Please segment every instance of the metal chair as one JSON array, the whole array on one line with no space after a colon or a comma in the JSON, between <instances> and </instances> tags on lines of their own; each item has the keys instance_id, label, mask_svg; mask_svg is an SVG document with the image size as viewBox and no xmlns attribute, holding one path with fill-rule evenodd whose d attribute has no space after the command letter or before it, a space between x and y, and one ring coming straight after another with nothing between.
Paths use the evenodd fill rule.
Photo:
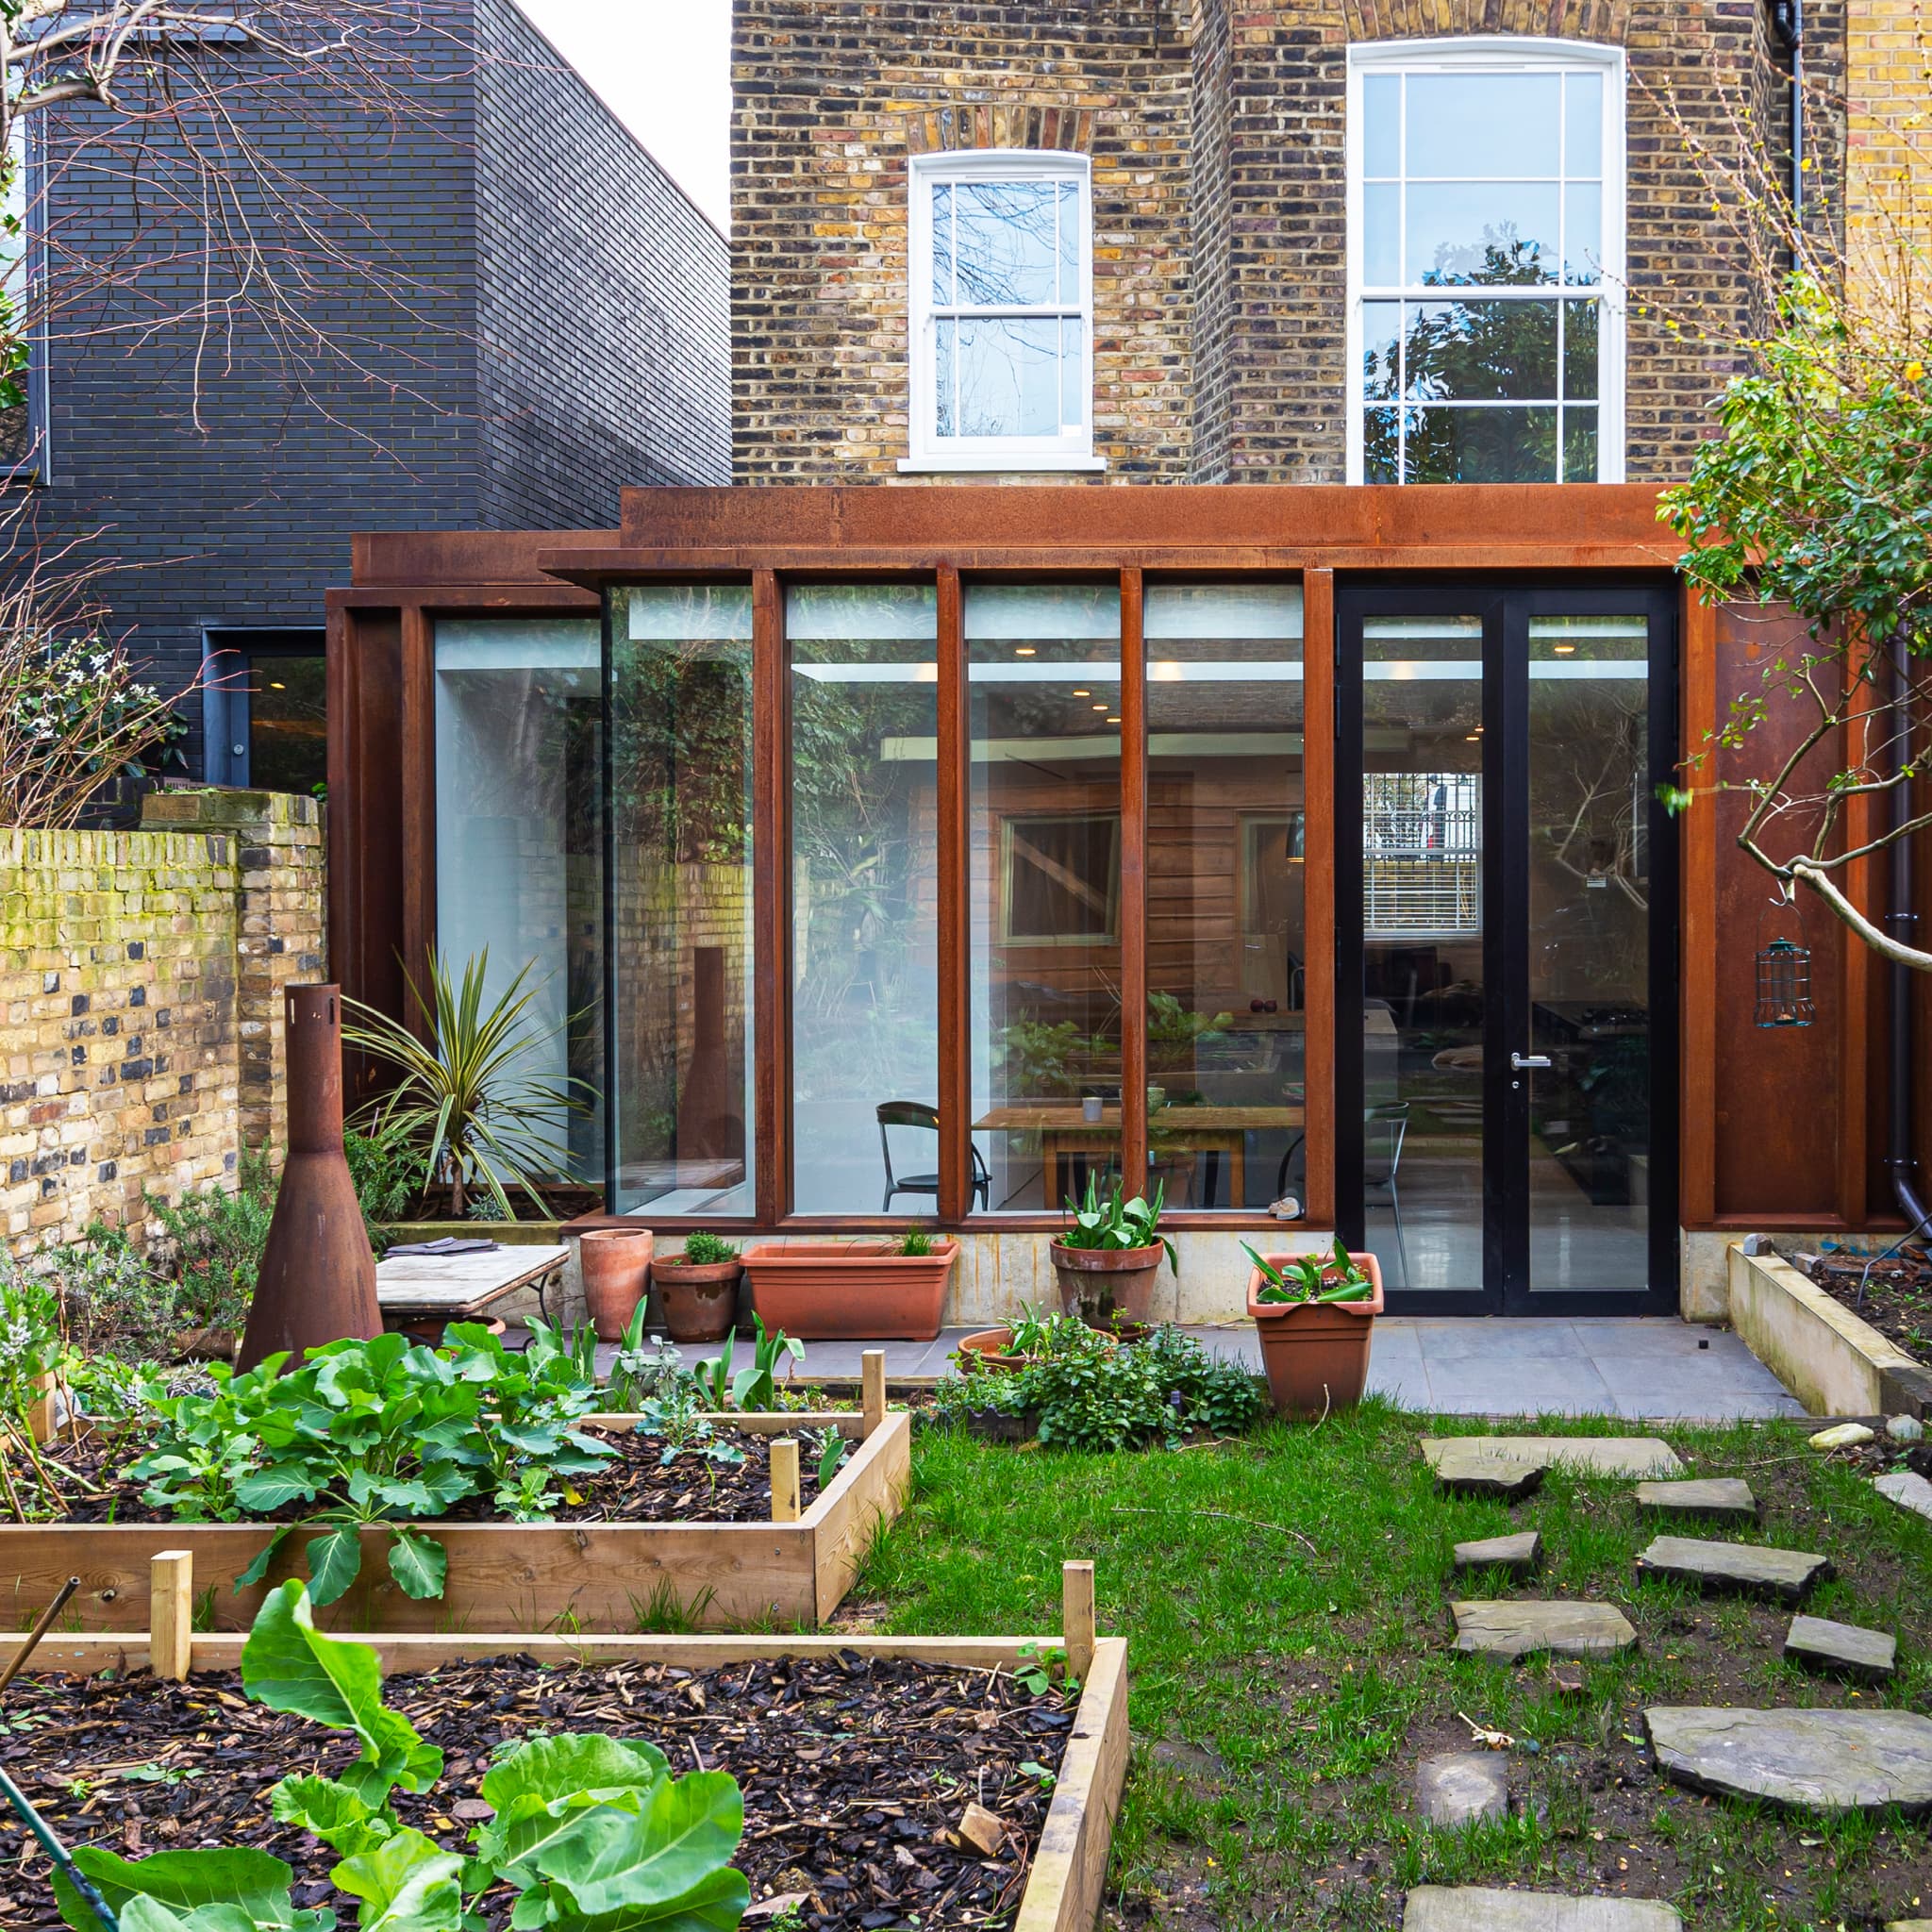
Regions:
<instances>
[{"instance_id":1,"label":"metal chair","mask_svg":"<svg viewBox=\"0 0 1932 1932\"><path fill-rule=\"evenodd\" d=\"M925 1104L901 1101L882 1104L876 1109L886 1177L882 1212L891 1212L894 1194L902 1192L932 1196L936 1202L939 1191L938 1173L895 1176L891 1148L890 1130L894 1127L910 1128L939 1134L940 1119L937 1108ZM969 1139L968 1144L973 1165L972 1190L982 1211L988 1207L991 1178L976 1145Z\"/></svg>"},{"instance_id":2,"label":"metal chair","mask_svg":"<svg viewBox=\"0 0 1932 1932\"><path fill-rule=\"evenodd\" d=\"M1387 1190L1393 1216L1404 1284L1407 1281L1406 1245L1400 1212L1397 1180L1411 1103L1403 1102L1368 1107L1363 1109L1364 1188ZM1293 1156L1304 1146L1305 1136L1298 1133L1291 1142L1280 1162L1275 1187L1276 1199L1285 1194Z\"/></svg>"}]
</instances>

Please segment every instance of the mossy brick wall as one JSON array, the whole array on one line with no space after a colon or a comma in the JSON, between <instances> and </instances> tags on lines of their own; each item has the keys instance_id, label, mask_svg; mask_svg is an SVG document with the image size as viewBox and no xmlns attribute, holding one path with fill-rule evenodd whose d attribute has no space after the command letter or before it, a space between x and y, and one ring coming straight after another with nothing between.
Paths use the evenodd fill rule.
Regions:
<instances>
[{"instance_id":1,"label":"mossy brick wall","mask_svg":"<svg viewBox=\"0 0 1932 1932\"><path fill-rule=\"evenodd\" d=\"M290 981L324 978L324 849L320 810L315 801L262 792L178 791L151 794L140 831L62 832L0 829L0 1229L16 1256L78 1236L92 1220L139 1224L144 1189L169 1197L208 1183L233 1184L243 1145L283 1141L286 1117L280 988Z\"/></svg>"}]
</instances>

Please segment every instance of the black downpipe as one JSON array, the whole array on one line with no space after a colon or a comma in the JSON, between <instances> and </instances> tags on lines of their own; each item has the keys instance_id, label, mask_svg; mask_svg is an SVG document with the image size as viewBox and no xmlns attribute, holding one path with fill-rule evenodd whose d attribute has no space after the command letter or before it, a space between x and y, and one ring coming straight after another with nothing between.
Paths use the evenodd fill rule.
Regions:
<instances>
[{"instance_id":1,"label":"black downpipe","mask_svg":"<svg viewBox=\"0 0 1932 1932\"><path fill-rule=\"evenodd\" d=\"M1804 106L1803 0L1773 0L1773 21L1790 61L1790 201L1795 228L1802 228L1805 200L1804 168L1805 160ZM1797 253L1797 237L1793 236L1793 253Z\"/></svg>"},{"instance_id":2,"label":"black downpipe","mask_svg":"<svg viewBox=\"0 0 1932 1932\"><path fill-rule=\"evenodd\" d=\"M1913 1181L1917 1164L1913 1155L1916 972L1896 960L1890 964L1890 1081L1887 1158L1895 1199L1918 1238L1932 1233L1932 1221ZM1885 924L1899 944L1916 947L1918 918L1914 906L1914 836L1904 831L1914 814L1914 784L1907 778L1893 788L1890 908ZM1900 769L1911 762L1910 721L1907 704L1910 682L1909 642L1903 626L1891 638L1893 701L1898 709L1895 762Z\"/></svg>"}]
</instances>

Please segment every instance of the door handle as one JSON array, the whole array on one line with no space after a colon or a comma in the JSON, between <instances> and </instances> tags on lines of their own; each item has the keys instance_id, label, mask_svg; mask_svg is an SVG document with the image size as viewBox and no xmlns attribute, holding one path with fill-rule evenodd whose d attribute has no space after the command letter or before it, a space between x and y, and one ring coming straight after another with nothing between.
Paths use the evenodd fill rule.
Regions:
<instances>
[{"instance_id":1,"label":"door handle","mask_svg":"<svg viewBox=\"0 0 1932 1932\"><path fill-rule=\"evenodd\" d=\"M1534 1069L1550 1069L1553 1065L1553 1059L1547 1055L1527 1055L1512 1052L1510 1056L1510 1065L1513 1072Z\"/></svg>"}]
</instances>

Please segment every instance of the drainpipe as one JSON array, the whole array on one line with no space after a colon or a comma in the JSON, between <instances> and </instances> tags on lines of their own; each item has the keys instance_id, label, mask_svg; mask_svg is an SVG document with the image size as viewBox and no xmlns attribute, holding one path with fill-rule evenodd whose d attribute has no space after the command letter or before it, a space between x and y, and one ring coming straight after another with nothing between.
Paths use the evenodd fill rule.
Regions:
<instances>
[{"instance_id":1,"label":"drainpipe","mask_svg":"<svg viewBox=\"0 0 1932 1932\"><path fill-rule=\"evenodd\" d=\"M1772 12L1774 26L1790 59L1790 197L1795 227L1802 227L1805 200L1804 175L1805 149L1803 98L1804 69L1803 49L1804 17L1803 0L1773 0ZM1794 235L1794 257L1798 253Z\"/></svg>"},{"instance_id":2,"label":"drainpipe","mask_svg":"<svg viewBox=\"0 0 1932 1932\"><path fill-rule=\"evenodd\" d=\"M1932 1221L1914 1183L1913 1116L1916 971L1895 961L1890 967L1890 1024L1891 1070L1887 1158L1895 1201L1910 1224L1911 1234L1923 1238L1932 1232ZM1914 785L1908 780L1894 787L1891 802L1893 837L1890 858L1890 907L1886 922L1889 932L1901 944L1917 946L1918 917L1914 906L1914 836L1902 833L1913 815ZM1909 643L1902 626L1890 640L1893 695L1899 709L1895 758L1900 768L1911 761L1911 742L1905 697L1910 687Z\"/></svg>"}]
</instances>

